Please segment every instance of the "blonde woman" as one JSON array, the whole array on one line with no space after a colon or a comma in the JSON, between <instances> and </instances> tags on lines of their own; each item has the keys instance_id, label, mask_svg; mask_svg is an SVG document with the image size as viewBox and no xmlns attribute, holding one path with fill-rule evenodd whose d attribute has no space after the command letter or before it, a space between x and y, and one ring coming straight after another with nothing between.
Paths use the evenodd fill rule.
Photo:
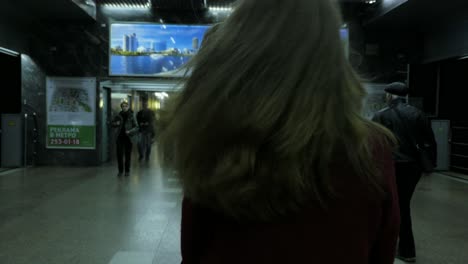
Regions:
<instances>
[{"instance_id":1,"label":"blonde woman","mask_svg":"<svg viewBox=\"0 0 468 264\"><path fill-rule=\"evenodd\" d=\"M182 181L184 192L181 245L183 263L226 264L271 263L368 263L393 264L399 225L399 212L391 154L394 138L388 130L361 117L361 104L365 91L345 58L339 35L341 22L338 7L330 0L242 0L228 19L212 31L190 66L192 72L179 99L175 105L162 142L172 147L176 141L174 165Z\"/></svg>"}]
</instances>

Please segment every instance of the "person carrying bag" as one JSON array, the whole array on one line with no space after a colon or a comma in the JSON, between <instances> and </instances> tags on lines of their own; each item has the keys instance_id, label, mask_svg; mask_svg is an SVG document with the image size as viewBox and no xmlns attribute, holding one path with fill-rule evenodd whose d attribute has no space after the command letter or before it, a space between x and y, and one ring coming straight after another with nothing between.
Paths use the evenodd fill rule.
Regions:
<instances>
[{"instance_id":1,"label":"person carrying bag","mask_svg":"<svg viewBox=\"0 0 468 264\"><path fill-rule=\"evenodd\" d=\"M406 262L416 262L416 256L415 244L412 229L412 225L410 205L411 199L423 172L428 173L432 172L436 166L436 159L437 153L436 144L433 132L429 122L423 112L415 107L407 104L405 98L408 94L408 89L405 83L398 82L388 84L385 89L388 106L376 113L372 120L381 124L393 132L397 138L399 143L398 148L393 151L393 157L395 164L395 173L398 191L401 221L397 259L398 258Z\"/></svg>"}]
</instances>

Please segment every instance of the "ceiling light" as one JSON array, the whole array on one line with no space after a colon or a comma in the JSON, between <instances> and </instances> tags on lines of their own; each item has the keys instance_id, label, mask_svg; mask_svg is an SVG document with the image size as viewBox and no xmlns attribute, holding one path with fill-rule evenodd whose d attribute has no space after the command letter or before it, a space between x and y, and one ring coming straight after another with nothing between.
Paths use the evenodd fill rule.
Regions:
<instances>
[{"instance_id":1,"label":"ceiling light","mask_svg":"<svg viewBox=\"0 0 468 264\"><path fill-rule=\"evenodd\" d=\"M155 92L154 94L158 99L162 100L169 97L169 95L165 92Z\"/></svg>"},{"instance_id":2,"label":"ceiling light","mask_svg":"<svg viewBox=\"0 0 468 264\"><path fill-rule=\"evenodd\" d=\"M9 55L18 56L19 54L19 53L12 50L11 50L4 48L0 47L0 52L5 53Z\"/></svg>"},{"instance_id":3,"label":"ceiling light","mask_svg":"<svg viewBox=\"0 0 468 264\"><path fill-rule=\"evenodd\" d=\"M96 6L95 2L90 0L86 0L85 3L85 5L91 6L95 7Z\"/></svg>"},{"instance_id":4,"label":"ceiling light","mask_svg":"<svg viewBox=\"0 0 468 264\"><path fill-rule=\"evenodd\" d=\"M208 7L209 11L214 12L232 12L232 7L218 6L210 6Z\"/></svg>"},{"instance_id":5,"label":"ceiling light","mask_svg":"<svg viewBox=\"0 0 468 264\"><path fill-rule=\"evenodd\" d=\"M146 4L130 4L125 2L121 3L113 4L115 3L103 4L102 6L107 8L111 8L130 9L149 9L151 6L151 2L152 1L148 0Z\"/></svg>"}]
</instances>

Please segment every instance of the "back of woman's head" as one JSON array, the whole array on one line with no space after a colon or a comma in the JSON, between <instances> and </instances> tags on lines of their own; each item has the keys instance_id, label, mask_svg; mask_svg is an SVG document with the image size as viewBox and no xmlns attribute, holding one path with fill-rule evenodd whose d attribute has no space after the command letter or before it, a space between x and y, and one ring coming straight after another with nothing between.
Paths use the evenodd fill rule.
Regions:
<instances>
[{"instance_id":1,"label":"back of woman's head","mask_svg":"<svg viewBox=\"0 0 468 264\"><path fill-rule=\"evenodd\" d=\"M368 143L372 130L382 130L360 117L361 103L365 93L345 57L339 34L341 22L338 7L330 0L243 0L228 19L210 32L199 53L190 64L193 70L175 107L171 121L163 141L176 143L176 166L182 178L185 194L195 201L240 219L250 218L264 220L299 209L306 200L324 201L335 193L330 179L329 166L338 152L345 153L356 175L361 175L377 192L381 189L376 176L377 170L371 159L371 148Z\"/></svg>"}]
</instances>

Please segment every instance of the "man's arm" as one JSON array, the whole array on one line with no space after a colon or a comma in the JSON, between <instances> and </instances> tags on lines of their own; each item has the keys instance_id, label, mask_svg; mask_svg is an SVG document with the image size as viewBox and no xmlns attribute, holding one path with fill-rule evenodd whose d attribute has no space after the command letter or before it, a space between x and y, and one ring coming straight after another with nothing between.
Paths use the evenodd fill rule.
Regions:
<instances>
[{"instance_id":1,"label":"man's arm","mask_svg":"<svg viewBox=\"0 0 468 264\"><path fill-rule=\"evenodd\" d=\"M132 126L132 130L131 128L128 132L129 135L133 135L137 133L139 131L139 127L138 123L136 119L133 115L135 114L132 113L130 114L134 117L132 119L129 115L129 118L131 118Z\"/></svg>"},{"instance_id":2,"label":"man's arm","mask_svg":"<svg viewBox=\"0 0 468 264\"><path fill-rule=\"evenodd\" d=\"M137 113L136 118L137 122L139 126L141 126L142 118L141 110Z\"/></svg>"}]
</instances>

